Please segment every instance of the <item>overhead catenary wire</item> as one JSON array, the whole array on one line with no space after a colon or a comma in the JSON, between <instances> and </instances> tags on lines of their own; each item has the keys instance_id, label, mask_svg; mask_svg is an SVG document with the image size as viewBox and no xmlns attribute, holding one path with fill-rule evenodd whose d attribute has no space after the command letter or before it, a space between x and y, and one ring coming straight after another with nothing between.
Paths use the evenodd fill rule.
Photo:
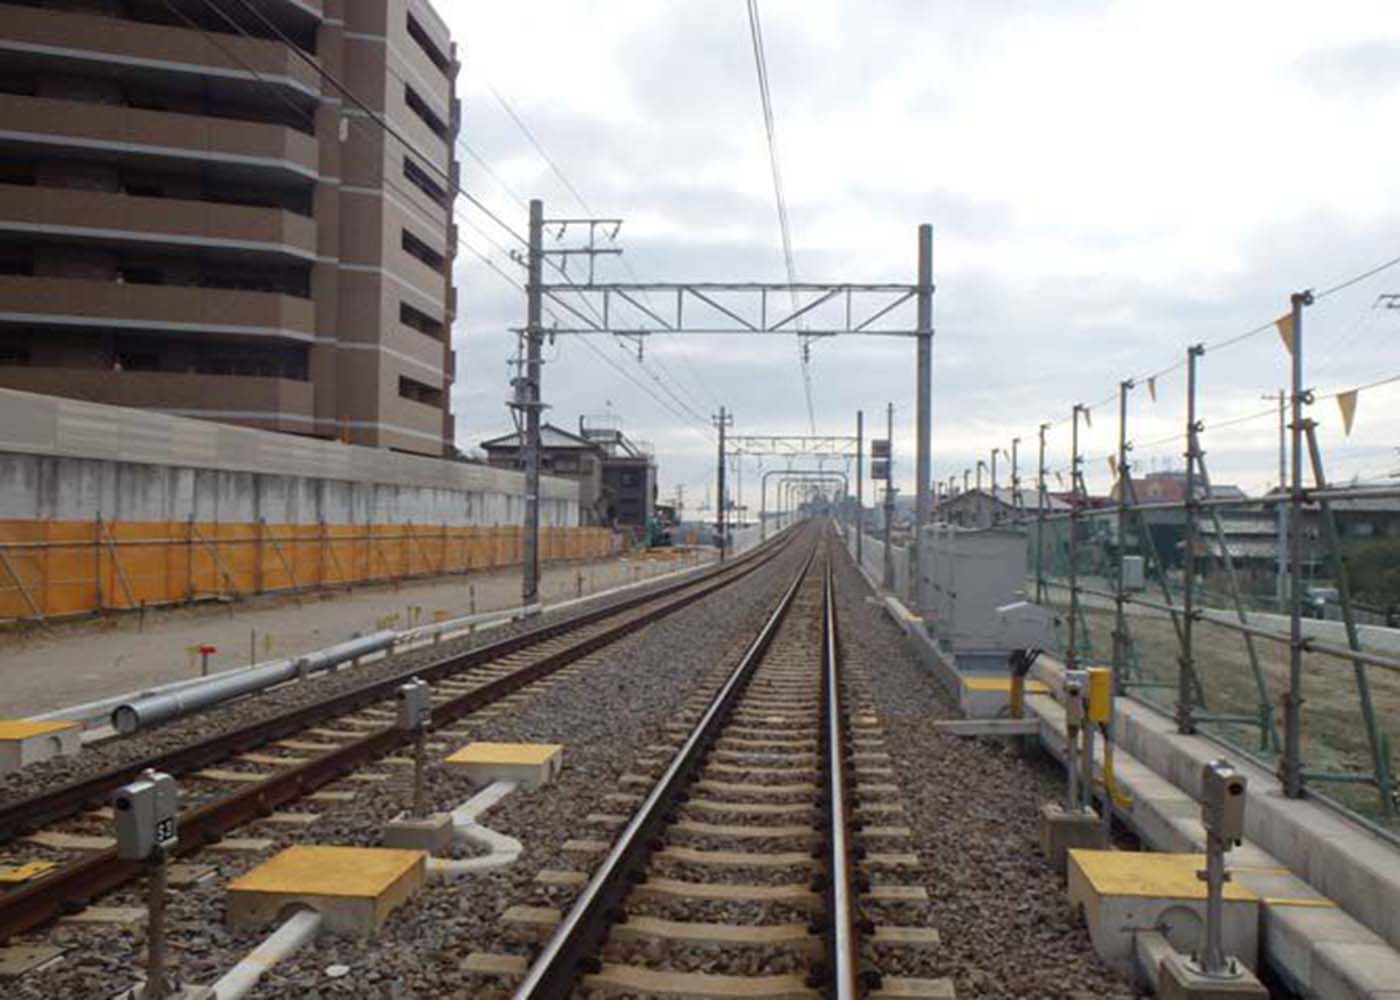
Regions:
<instances>
[{"instance_id":1,"label":"overhead catenary wire","mask_svg":"<svg viewBox=\"0 0 1400 1000\"><path fill-rule=\"evenodd\" d=\"M797 284L797 272L792 246L791 232L778 151L775 123L760 16L756 0L747 0L747 12L759 89L762 114L768 149L786 271L790 284ZM811 433L816 434L808 342L801 332L806 322L799 319L799 357L806 406ZM800 307L795 289L792 293L792 307L795 314Z\"/></svg>"}]
</instances>

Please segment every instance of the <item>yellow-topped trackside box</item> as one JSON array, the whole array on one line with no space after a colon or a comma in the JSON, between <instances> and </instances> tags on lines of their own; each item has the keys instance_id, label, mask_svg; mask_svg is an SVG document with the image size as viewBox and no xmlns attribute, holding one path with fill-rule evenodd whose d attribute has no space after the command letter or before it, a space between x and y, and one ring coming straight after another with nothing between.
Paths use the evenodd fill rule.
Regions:
<instances>
[{"instance_id":1,"label":"yellow-topped trackside box","mask_svg":"<svg viewBox=\"0 0 1400 1000\"><path fill-rule=\"evenodd\" d=\"M0 774L7 773L36 762L77 753L81 747L81 724L69 721L0 720Z\"/></svg>"},{"instance_id":2,"label":"yellow-topped trackside box","mask_svg":"<svg viewBox=\"0 0 1400 1000\"><path fill-rule=\"evenodd\" d=\"M960 704L963 714L969 718L993 718L1005 713L1010 703L1011 680L1009 676L963 676ZM1025 694L1047 694L1051 691L1044 682L1029 678L1024 681Z\"/></svg>"},{"instance_id":3,"label":"yellow-topped trackside box","mask_svg":"<svg viewBox=\"0 0 1400 1000\"><path fill-rule=\"evenodd\" d=\"M424 851L340 846L300 845L288 848L228 885L227 914L231 927L253 930L277 922L295 905L307 906L321 913L324 928L333 933L363 937L376 931L395 908L418 893L425 881L427 855Z\"/></svg>"},{"instance_id":4,"label":"yellow-topped trackside box","mask_svg":"<svg viewBox=\"0 0 1400 1000\"><path fill-rule=\"evenodd\" d=\"M474 783L482 784L502 780L518 782L522 787L533 789L549 783L562 769L563 744L547 744L473 742L447 757L443 763L465 772Z\"/></svg>"},{"instance_id":5,"label":"yellow-topped trackside box","mask_svg":"<svg viewBox=\"0 0 1400 1000\"><path fill-rule=\"evenodd\" d=\"M1110 965L1125 975L1131 973L1133 962L1133 935L1137 929L1160 928L1177 951L1190 954L1204 946L1206 883L1196 875L1206 867L1205 855L1070 849L1068 863L1068 890L1072 904L1082 908L1096 951ZM1234 880L1223 885L1223 942L1226 953L1238 957L1250 970L1256 969L1259 901L1257 895Z\"/></svg>"}]
</instances>

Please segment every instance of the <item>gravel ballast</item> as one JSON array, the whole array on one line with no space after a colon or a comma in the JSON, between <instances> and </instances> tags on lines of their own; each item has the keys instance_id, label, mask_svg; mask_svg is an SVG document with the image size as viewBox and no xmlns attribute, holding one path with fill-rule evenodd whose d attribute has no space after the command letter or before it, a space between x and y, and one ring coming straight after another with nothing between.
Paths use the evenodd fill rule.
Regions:
<instances>
[{"instance_id":1,"label":"gravel ballast","mask_svg":"<svg viewBox=\"0 0 1400 1000\"><path fill-rule=\"evenodd\" d=\"M513 867L455 882L430 884L421 896L395 913L375 940L365 943L326 938L269 972L254 996L478 996L477 990L460 966L468 952L511 948L499 916L512 904L564 906L573 891L540 886L533 878L541 868L580 868L582 863L561 852L564 841L578 837L609 838L608 831L584 826L587 813L609 810L603 802L635 760L662 739L664 725L721 659L737 657L797 568L799 553L789 550L756 574L688 607L581 662L559 683L529 688L520 704L492 716L454 724L458 745L471 739L564 743L565 769L552 785L535 792L516 791L480 819L484 826L519 839L526 850ZM202 851L193 862L216 865L216 877L194 888L172 890L168 921L172 959L187 981L210 983L255 945L262 935L229 932L223 925L223 884L272 854L234 855ZM60 941L73 950L60 964L20 980L11 991L19 997L103 995L128 982L144 956L144 922L124 931L107 926L71 925L28 936L25 943ZM277 847L293 843L376 844L384 821L404 807L409 769L375 764L370 770L392 772L389 780L377 783L339 782L329 788L357 790L354 802L314 804L322 818L305 829L254 823L236 835L272 837ZM428 787L430 807L447 811L476 791L466 779L434 767ZM136 885L101 900L103 906L140 906L142 889ZM330 976L327 968L348 965L348 975ZM367 667L354 671L360 684L368 677Z\"/></svg>"},{"instance_id":2,"label":"gravel ballast","mask_svg":"<svg viewBox=\"0 0 1400 1000\"><path fill-rule=\"evenodd\" d=\"M1059 770L989 742L953 737L933 729L933 720L957 717L936 680L914 662L903 635L880 606L865 600L873 591L843 550L837 557L837 597L843 652L848 670L863 678L862 688L883 725L895 775L922 871L900 871L900 881L923 884L929 893L928 921L942 936L937 949L891 952L880 965L886 974L953 978L958 997L1049 998L1053 997L1114 998L1139 995L1098 960L1086 930L1073 912L1063 887L1039 853L1038 834L1040 803L1064 796ZM890 968L891 961L907 961L906 967Z\"/></svg>"}]
</instances>

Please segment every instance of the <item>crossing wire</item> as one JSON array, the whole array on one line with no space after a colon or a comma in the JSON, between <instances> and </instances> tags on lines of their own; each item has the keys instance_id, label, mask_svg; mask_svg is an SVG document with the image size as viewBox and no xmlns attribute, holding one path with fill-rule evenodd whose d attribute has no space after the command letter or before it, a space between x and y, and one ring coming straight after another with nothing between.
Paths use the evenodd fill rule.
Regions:
<instances>
[{"instance_id":1,"label":"crossing wire","mask_svg":"<svg viewBox=\"0 0 1400 1000\"><path fill-rule=\"evenodd\" d=\"M314 124L314 117L290 101L255 69L233 51L221 43L186 13L175 6L171 0L162 0L168 10L183 20L210 44L250 73L262 84L268 87L292 110ZM603 360L669 412L681 419L686 419L686 415L681 413L653 393L649 387L637 380L591 344L585 345ZM495 262L460 236L457 243L464 247L506 283L523 292L525 288ZM206 5L243 37L251 37L249 33L212 0L203 0ZM505 253L505 248L454 208L453 216L477 232L500 252ZM385 174L381 163L378 167L378 178L381 184L406 196L412 196ZM412 146L410 150L421 156Z\"/></svg>"},{"instance_id":2,"label":"crossing wire","mask_svg":"<svg viewBox=\"0 0 1400 1000\"><path fill-rule=\"evenodd\" d=\"M519 129L545 163L588 216L597 216L592 207L554 159L501 91L489 83L488 87L505 113ZM708 420L694 412L689 404L679 399L657 374L648 370L644 361L639 357L636 362L659 385L698 420L708 425ZM664 363L658 360L658 365L694 403L703 409L704 405ZM581 296L582 303L594 317L593 326L603 329L603 318L591 301ZM688 354L682 346L681 356L700 385L714 396L691 362ZM635 282L641 283L629 261L623 256L622 263ZM562 268L549 261L569 285L578 287ZM614 337L623 348L630 350L619 334L613 333Z\"/></svg>"},{"instance_id":3,"label":"crossing wire","mask_svg":"<svg viewBox=\"0 0 1400 1000\"><path fill-rule=\"evenodd\" d=\"M756 0L747 0L748 18L753 49L779 222L787 277L790 284L797 284L797 274L792 247L791 232L779 160L775 124L760 16ZM810 432L816 435L808 342L801 332L805 325L805 321L799 320L799 357ZM795 289L792 293L792 307L795 314L800 306Z\"/></svg>"},{"instance_id":4,"label":"crossing wire","mask_svg":"<svg viewBox=\"0 0 1400 1000\"><path fill-rule=\"evenodd\" d=\"M346 98L356 105L359 110L384 132L394 138L407 150L415 154L430 168L442 176L455 193L459 194L518 241L528 246L528 241L478 199L455 182L448 171L444 170L421 152L383 117L374 111L332 74L301 50L290 37L247 0L236 0L240 5L255 16L302 60ZM245 29L231 18L212 0L205 0L206 4L217 12L244 37L251 37ZM656 375L647 373L688 411L689 409ZM467 244L463 244L477 256L499 273L499 268ZM700 415L690 411L690 419L706 423ZM601 357L605 357L590 344L590 348ZM167 6L175 10L169 0L164 0ZM565 274L565 281L573 283ZM473 225L473 230L482 231ZM187 20L191 20L185 15L181 14ZM552 266L559 267L551 261Z\"/></svg>"}]
</instances>

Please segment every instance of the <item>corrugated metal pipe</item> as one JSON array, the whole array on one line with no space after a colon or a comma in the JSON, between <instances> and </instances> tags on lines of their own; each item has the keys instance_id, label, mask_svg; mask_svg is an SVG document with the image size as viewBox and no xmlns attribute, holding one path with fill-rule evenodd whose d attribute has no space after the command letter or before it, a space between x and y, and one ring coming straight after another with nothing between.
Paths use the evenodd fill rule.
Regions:
<instances>
[{"instance_id":1,"label":"corrugated metal pipe","mask_svg":"<svg viewBox=\"0 0 1400 1000\"><path fill-rule=\"evenodd\" d=\"M135 699L116 707L111 714L112 725L118 732L127 735L152 725L171 720L231 699L258 692L281 683L333 668L344 662L390 647L399 636L394 630L384 630L292 658L274 661L256 668L225 676L213 676L205 683Z\"/></svg>"}]
</instances>

